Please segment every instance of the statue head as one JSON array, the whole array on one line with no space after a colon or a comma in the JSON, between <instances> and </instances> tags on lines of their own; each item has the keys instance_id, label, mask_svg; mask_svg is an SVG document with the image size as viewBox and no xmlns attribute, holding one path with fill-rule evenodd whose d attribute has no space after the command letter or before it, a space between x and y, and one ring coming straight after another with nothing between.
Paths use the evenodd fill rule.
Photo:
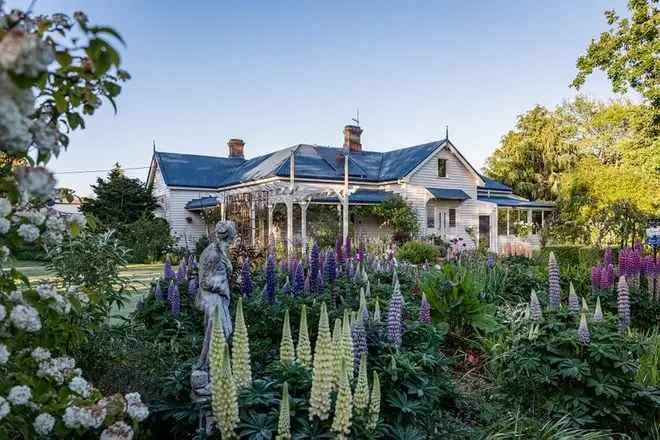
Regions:
<instances>
[{"instance_id":1,"label":"statue head","mask_svg":"<svg viewBox=\"0 0 660 440\"><path fill-rule=\"evenodd\" d=\"M236 228L234 222L230 221L221 221L216 224L214 232L218 244L223 243L223 242L229 244L236 238Z\"/></svg>"}]
</instances>

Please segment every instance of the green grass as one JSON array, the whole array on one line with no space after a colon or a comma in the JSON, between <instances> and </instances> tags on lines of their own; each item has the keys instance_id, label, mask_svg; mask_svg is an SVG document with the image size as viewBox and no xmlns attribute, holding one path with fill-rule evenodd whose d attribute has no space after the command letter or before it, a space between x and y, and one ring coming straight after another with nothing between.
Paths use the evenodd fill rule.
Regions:
<instances>
[{"instance_id":1,"label":"green grass","mask_svg":"<svg viewBox=\"0 0 660 440\"><path fill-rule=\"evenodd\" d=\"M135 308L140 299L149 292L149 286L151 281L161 275L163 267L163 263L157 263L153 264L138 264L128 265L125 269L120 272L120 276L129 280L129 286L134 290L124 307L120 309L116 309L111 312L111 322L117 322L122 317L127 317ZM46 268L45 263L34 261L19 261L15 263L15 267L28 277L31 283L37 283L48 280L53 278L53 273Z\"/></svg>"}]
</instances>

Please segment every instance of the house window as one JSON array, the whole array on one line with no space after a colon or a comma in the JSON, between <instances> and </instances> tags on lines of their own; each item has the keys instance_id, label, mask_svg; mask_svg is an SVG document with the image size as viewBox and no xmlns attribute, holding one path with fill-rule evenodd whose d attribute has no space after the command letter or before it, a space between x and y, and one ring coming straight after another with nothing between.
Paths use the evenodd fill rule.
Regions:
<instances>
[{"instance_id":1,"label":"house window","mask_svg":"<svg viewBox=\"0 0 660 440\"><path fill-rule=\"evenodd\" d=\"M452 208L450 208L449 211L449 227L456 227L456 209Z\"/></svg>"},{"instance_id":2,"label":"house window","mask_svg":"<svg viewBox=\"0 0 660 440\"><path fill-rule=\"evenodd\" d=\"M437 163L438 169L438 177L446 177L446 166L447 160L445 159L438 159Z\"/></svg>"},{"instance_id":3,"label":"house window","mask_svg":"<svg viewBox=\"0 0 660 440\"><path fill-rule=\"evenodd\" d=\"M434 208L432 207L427 207L427 228L431 229L435 228L435 215Z\"/></svg>"}]
</instances>

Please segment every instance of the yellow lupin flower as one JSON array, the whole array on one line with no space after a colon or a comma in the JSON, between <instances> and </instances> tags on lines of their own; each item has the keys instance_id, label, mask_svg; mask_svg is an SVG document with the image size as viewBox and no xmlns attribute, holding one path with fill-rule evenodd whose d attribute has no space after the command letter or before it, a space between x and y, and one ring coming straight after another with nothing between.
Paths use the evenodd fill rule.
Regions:
<instances>
[{"instance_id":1,"label":"yellow lupin flower","mask_svg":"<svg viewBox=\"0 0 660 440\"><path fill-rule=\"evenodd\" d=\"M298 344L296 352L297 354L297 359L303 367L312 367L312 355L307 322L307 316L306 305L303 304L301 310L301 314L299 331L298 338Z\"/></svg>"},{"instance_id":2,"label":"yellow lupin flower","mask_svg":"<svg viewBox=\"0 0 660 440\"><path fill-rule=\"evenodd\" d=\"M212 376L212 408L223 440L236 438L235 430L239 421L239 412L236 386L231 369L229 349L225 343L223 359L223 366L220 370L219 374Z\"/></svg>"},{"instance_id":3,"label":"yellow lupin flower","mask_svg":"<svg viewBox=\"0 0 660 440\"><path fill-rule=\"evenodd\" d=\"M369 421L367 427L370 431L375 430L379 420L380 406L381 394L379 376L375 370L373 373L373 379L369 407Z\"/></svg>"},{"instance_id":4,"label":"yellow lupin flower","mask_svg":"<svg viewBox=\"0 0 660 440\"><path fill-rule=\"evenodd\" d=\"M322 302L318 332L313 359L312 385L309 409L309 418L311 421L315 415L322 420L328 419L331 407L330 395L332 390L333 376L333 349L330 332L326 305Z\"/></svg>"},{"instance_id":5,"label":"yellow lupin flower","mask_svg":"<svg viewBox=\"0 0 660 440\"><path fill-rule=\"evenodd\" d=\"M294 345L291 333L289 313L288 309L286 309L282 332L282 336L280 348L280 362L287 364L293 363L295 359L295 352Z\"/></svg>"},{"instance_id":6,"label":"yellow lupin flower","mask_svg":"<svg viewBox=\"0 0 660 440\"><path fill-rule=\"evenodd\" d=\"M350 386L348 378L349 371L345 362L342 362L342 371L339 384L335 406L335 412L332 424L332 430L337 433L337 439L342 440L349 438L350 432L352 413L352 398Z\"/></svg>"},{"instance_id":7,"label":"yellow lupin flower","mask_svg":"<svg viewBox=\"0 0 660 440\"><path fill-rule=\"evenodd\" d=\"M354 402L354 406L357 414L362 414L367 408L369 401L369 390L367 374L366 353L361 353L358 377L355 389Z\"/></svg>"},{"instance_id":8,"label":"yellow lupin flower","mask_svg":"<svg viewBox=\"0 0 660 440\"><path fill-rule=\"evenodd\" d=\"M280 404L280 408L278 424L278 430L276 440L291 440L290 411L288 388L288 383L285 382L283 385L282 398Z\"/></svg>"},{"instance_id":9,"label":"yellow lupin flower","mask_svg":"<svg viewBox=\"0 0 660 440\"><path fill-rule=\"evenodd\" d=\"M252 383L250 354L248 334L245 322L242 303L243 303L242 297L239 297L236 309L235 322L235 328L232 338L232 356L234 377L238 388L249 387Z\"/></svg>"}]
</instances>

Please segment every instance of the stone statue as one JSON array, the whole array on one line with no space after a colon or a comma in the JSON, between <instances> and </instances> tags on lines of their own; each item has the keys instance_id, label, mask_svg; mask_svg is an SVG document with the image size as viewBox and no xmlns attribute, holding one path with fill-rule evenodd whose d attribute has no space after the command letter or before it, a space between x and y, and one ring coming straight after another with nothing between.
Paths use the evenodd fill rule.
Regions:
<instances>
[{"instance_id":1,"label":"stone statue","mask_svg":"<svg viewBox=\"0 0 660 440\"><path fill-rule=\"evenodd\" d=\"M236 237L236 229L234 223L230 221L222 221L217 223L214 230L215 240L210 243L202 253L199 259L199 290L195 305L204 312L205 337L197 368L199 370L208 370L208 359L213 323L214 311L218 309L222 321L225 337L229 338L232 332L232 323L229 311L230 297L231 299L229 282L232 274L232 266L228 252L229 247Z\"/></svg>"}]
</instances>

